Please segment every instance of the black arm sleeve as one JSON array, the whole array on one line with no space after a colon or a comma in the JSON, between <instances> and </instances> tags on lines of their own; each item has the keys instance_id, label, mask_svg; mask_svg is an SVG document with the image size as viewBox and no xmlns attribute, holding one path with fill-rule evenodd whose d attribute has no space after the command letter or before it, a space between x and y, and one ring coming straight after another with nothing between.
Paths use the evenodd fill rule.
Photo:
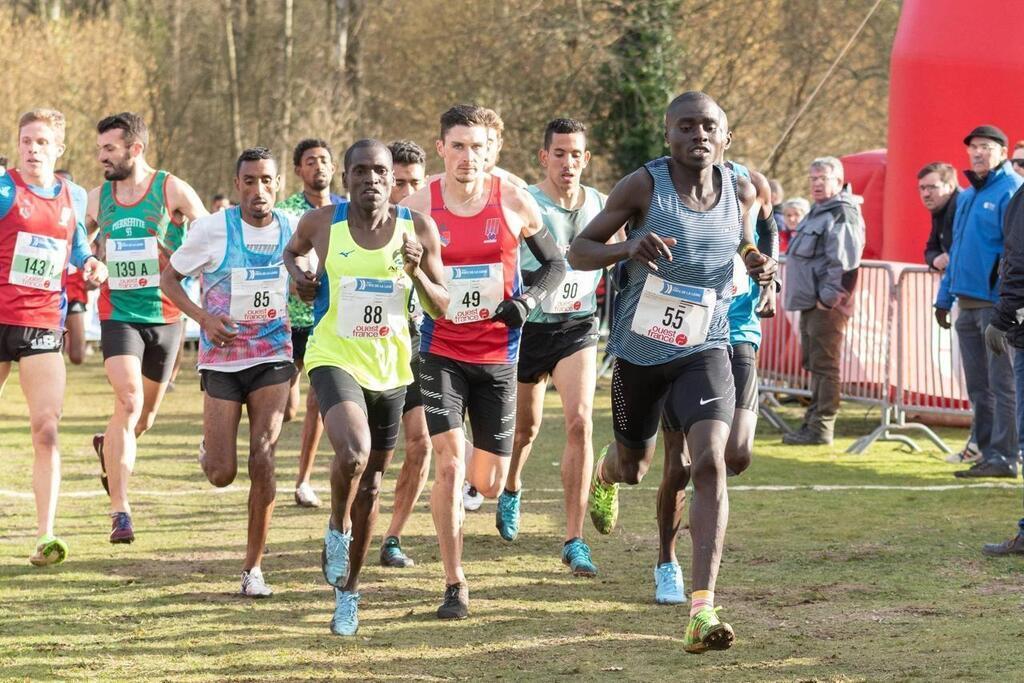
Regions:
<instances>
[{"instance_id":1,"label":"black arm sleeve","mask_svg":"<svg viewBox=\"0 0 1024 683\"><path fill-rule=\"evenodd\" d=\"M930 234L925 246L924 254L925 264L929 267L933 267L933 263L936 258L943 253L941 241L941 234L943 226L941 220L936 220L933 218Z\"/></svg>"},{"instance_id":2,"label":"black arm sleeve","mask_svg":"<svg viewBox=\"0 0 1024 683\"><path fill-rule=\"evenodd\" d=\"M999 298L995 306L995 316L992 324L1000 330L1008 331L1017 325L1017 311L1024 307L1024 192L1018 190L1009 202L1004 218L1004 250L1002 263Z\"/></svg>"},{"instance_id":3,"label":"black arm sleeve","mask_svg":"<svg viewBox=\"0 0 1024 683\"><path fill-rule=\"evenodd\" d=\"M539 303L554 288L560 283L566 271L566 264L562 251L546 227L542 227L540 231L533 235L525 238L526 245L541 265L539 269L530 272L528 287L523 296L529 296Z\"/></svg>"},{"instance_id":4,"label":"black arm sleeve","mask_svg":"<svg viewBox=\"0 0 1024 683\"><path fill-rule=\"evenodd\" d=\"M779 257L779 234L778 227L773 214L767 218L763 218L759 215L757 219L757 229L758 235L757 246L759 251L763 254L777 261Z\"/></svg>"}]
</instances>

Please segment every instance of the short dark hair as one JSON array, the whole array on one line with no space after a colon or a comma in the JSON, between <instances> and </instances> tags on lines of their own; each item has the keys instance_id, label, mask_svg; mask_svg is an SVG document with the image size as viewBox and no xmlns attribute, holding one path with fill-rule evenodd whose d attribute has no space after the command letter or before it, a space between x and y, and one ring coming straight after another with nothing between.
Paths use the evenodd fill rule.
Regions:
<instances>
[{"instance_id":1,"label":"short dark hair","mask_svg":"<svg viewBox=\"0 0 1024 683\"><path fill-rule=\"evenodd\" d=\"M442 114L440 118L440 138L443 140L450 129L456 126L465 126L470 127L477 126L488 127L490 118L485 109L475 105L459 104L454 106Z\"/></svg>"},{"instance_id":2,"label":"short dark hair","mask_svg":"<svg viewBox=\"0 0 1024 683\"><path fill-rule=\"evenodd\" d=\"M426 166L426 153L416 142L409 140L399 140L391 143L388 148L391 153L394 165L413 165L417 164Z\"/></svg>"},{"instance_id":3,"label":"short dark hair","mask_svg":"<svg viewBox=\"0 0 1024 683\"><path fill-rule=\"evenodd\" d=\"M125 143L129 145L139 142L146 148L149 142L148 129L142 117L132 112L122 112L104 118L97 123L97 132L101 134L116 129L122 130Z\"/></svg>"},{"instance_id":4,"label":"short dark hair","mask_svg":"<svg viewBox=\"0 0 1024 683\"><path fill-rule=\"evenodd\" d=\"M258 146L243 150L239 156L236 163L236 176L237 176L243 163L253 161L268 160L273 161L277 165L276 159L268 148Z\"/></svg>"},{"instance_id":5,"label":"short dark hair","mask_svg":"<svg viewBox=\"0 0 1024 683\"><path fill-rule=\"evenodd\" d=\"M229 199L227 195L222 193L216 193L211 197L211 202L216 202L225 200Z\"/></svg>"},{"instance_id":6,"label":"short dark hair","mask_svg":"<svg viewBox=\"0 0 1024 683\"><path fill-rule=\"evenodd\" d=\"M549 149L553 138L553 134L566 134L581 133L586 135L587 131L586 125L578 120L570 118L556 118L549 122L546 127L544 135L544 149Z\"/></svg>"},{"instance_id":7,"label":"short dark hair","mask_svg":"<svg viewBox=\"0 0 1024 683\"><path fill-rule=\"evenodd\" d=\"M376 139L365 138L355 141L345 152L343 158L343 169L347 172L350 166L352 156L356 150L367 148L380 148L384 150L388 153L389 159L391 158L391 153L388 146Z\"/></svg>"},{"instance_id":8,"label":"short dark hair","mask_svg":"<svg viewBox=\"0 0 1024 683\"><path fill-rule=\"evenodd\" d=\"M941 182L956 185L957 183L956 179L957 171L952 165L942 162L932 162L921 168L917 175L917 179L922 179L927 175L931 173L937 173Z\"/></svg>"},{"instance_id":9,"label":"short dark hair","mask_svg":"<svg viewBox=\"0 0 1024 683\"><path fill-rule=\"evenodd\" d=\"M333 152L330 146L325 140L317 138L307 138L300 141L296 146L293 152L293 167L300 167L304 153L310 149L318 148L322 148L326 150L333 161Z\"/></svg>"},{"instance_id":10,"label":"short dark hair","mask_svg":"<svg viewBox=\"0 0 1024 683\"><path fill-rule=\"evenodd\" d=\"M0 155L0 166L5 167L5 168L8 166L9 162L9 158L5 155Z\"/></svg>"}]
</instances>

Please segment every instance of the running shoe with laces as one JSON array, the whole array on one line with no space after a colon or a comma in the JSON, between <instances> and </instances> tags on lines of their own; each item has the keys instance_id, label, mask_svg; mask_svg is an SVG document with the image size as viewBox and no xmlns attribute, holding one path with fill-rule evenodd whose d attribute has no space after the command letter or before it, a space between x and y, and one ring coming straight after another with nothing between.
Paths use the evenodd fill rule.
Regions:
<instances>
[{"instance_id":1,"label":"running shoe with laces","mask_svg":"<svg viewBox=\"0 0 1024 683\"><path fill-rule=\"evenodd\" d=\"M313 488L307 481L296 488L294 495L296 505L306 508L317 508L321 506L321 501L315 492Z\"/></svg>"},{"instance_id":2,"label":"running shoe with laces","mask_svg":"<svg viewBox=\"0 0 1024 683\"><path fill-rule=\"evenodd\" d=\"M64 541L51 534L46 534L38 539L35 551L29 558L31 564L38 567L59 564L65 560L68 554L68 546Z\"/></svg>"},{"instance_id":3,"label":"running shoe with laces","mask_svg":"<svg viewBox=\"0 0 1024 683\"><path fill-rule=\"evenodd\" d=\"M573 575L579 577L595 577L598 572L596 565L592 561L590 547L580 538L574 538L563 545L562 554L562 562L569 567Z\"/></svg>"},{"instance_id":4,"label":"running shoe with laces","mask_svg":"<svg viewBox=\"0 0 1024 683\"><path fill-rule=\"evenodd\" d=\"M273 593L272 589L266 584L260 567L254 567L247 571L243 571L241 575L241 587L240 591L243 596L255 598L261 598L270 597Z\"/></svg>"},{"instance_id":5,"label":"running shoe with laces","mask_svg":"<svg viewBox=\"0 0 1024 683\"><path fill-rule=\"evenodd\" d=\"M687 652L697 654L703 653L709 650L724 650L731 647L735 638L734 631L730 625L719 620L717 614L720 607L706 607L691 617L686 630L684 640L684 647Z\"/></svg>"},{"instance_id":6,"label":"running shoe with laces","mask_svg":"<svg viewBox=\"0 0 1024 683\"><path fill-rule=\"evenodd\" d=\"M345 585L348 579L349 567L349 547L352 539L351 532L344 534L329 525L325 536L322 554L322 569L326 582L337 588Z\"/></svg>"},{"instance_id":7,"label":"running shoe with laces","mask_svg":"<svg viewBox=\"0 0 1024 683\"><path fill-rule=\"evenodd\" d=\"M112 523L112 529L109 538L109 542L113 544L131 544L135 539L131 515L126 512L116 512L111 515Z\"/></svg>"},{"instance_id":8,"label":"running shoe with laces","mask_svg":"<svg viewBox=\"0 0 1024 683\"><path fill-rule=\"evenodd\" d=\"M945 458L946 463L960 464L973 464L981 461L982 455L976 444L972 442L968 442L960 452L952 453Z\"/></svg>"},{"instance_id":9,"label":"running shoe with laces","mask_svg":"<svg viewBox=\"0 0 1024 683\"><path fill-rule=\"evenodd\" d=\"M414 566L415 562L402 551L399 538L394 536L389 536L385 538L380 550L380 565L384 567L397 568L406 568Z\"/></svg>"},{"instance_id":10,"label":"running shoe with laces","mask_svg":"<svg viewBox=\"0 0 1024 683\"><path fill-rule=\"evenodd\" d=\"M502 539L511 542L517 538L519 529L520 513L521 491L512 493L504 489L497 499L496 520L496 526Z\"/></svg>"},{"instance_id":11,"label":"running shoe with laces","mask_svg":"<svg viewBox=\"0 0 1024 683\"><path fill-rule=\"evenodd\" d=\"M598 475L601 469L608 447L607 445L602 451L596 465L592 479L588 504L591 519L599 533L607 535L613 530L616 524L618 512L618 484L604 484L600 482Z\"/></svg>"},{"instance_id":12,"label":"running shoe with laces","mask_svg":"<svg viewBox=\"0 0 1024 683\"><path fill-rule=\"evenodd\" d=\"M101 469L100 476L100 481L105 491L109 496L109 483L105 467L103 455L104 434L100 433L93 436L92 443L93 448L99 460Z\"/></svg>"},{"instance_id":13,"label":"running shoe with laces","mask_svg":"<svg viewBox=\"0 0 1024 683\"><path fill-rule=\"evenodd\" d=\"M346 636L353 636L358 630L359 625L358 616L358 605L360 598L360 593L335 589L336 606L331 623L331 630L335 635Z\"/></svg>"},{"instance_id":14,"label":"running shoe with laces","mask_svg":"<svg viewBox=\"0 0 1024 683\"><path fill-rule=\"evenodd\" d=\"M658 565L654 570L655 588L655 599L657 604L673 605L686 603L683 575L679 564L675 562L667 562Z\"/></svg>"},{"instance_id":15,"label":"running shoe with laces","mask_svg":"<svg viewBox=\"0 0 1024 683\"><path fill-rule=\"evenodd\" d=\"M484 496L477 491L469 482L465 482L463 488L463 506L466 511L473 512L479 510L484 501Z\"/></svg>"},{"instance_id":16,"label":"running shoe with laces","mask_svg":"<svg viewBox=\"0 0 1024 683\"><path fill-rule=\"evenodd\" d=\"M464 619L468 617L469 610L468 586L464 581L446 586L442 604L437 611L437 617L440 619Z\"/></svg>"}]
</instances>

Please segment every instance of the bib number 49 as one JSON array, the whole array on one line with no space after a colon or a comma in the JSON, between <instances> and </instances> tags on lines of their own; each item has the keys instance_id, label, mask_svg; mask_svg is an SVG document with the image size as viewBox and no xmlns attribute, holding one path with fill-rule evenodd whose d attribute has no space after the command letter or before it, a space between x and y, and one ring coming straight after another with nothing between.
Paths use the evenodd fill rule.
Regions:
<instances>
[{"instance_id":1,"label":"bib number 49","mask_svg":"<svg viewBox=\"0 0 1024 683\"><path fill-rule=\"evenodd\" d=\"M463 307L468 308L476 308L480 306L481 295L479 291L473 291L471 292L466 292L461 302Z\"/></svg>"}]
</instances>

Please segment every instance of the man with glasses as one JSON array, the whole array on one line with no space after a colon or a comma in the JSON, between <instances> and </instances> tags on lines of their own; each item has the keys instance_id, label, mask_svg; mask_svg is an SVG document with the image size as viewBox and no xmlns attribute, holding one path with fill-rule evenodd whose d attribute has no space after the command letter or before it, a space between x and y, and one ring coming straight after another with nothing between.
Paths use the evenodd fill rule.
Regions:
<instances>
[{"instance_id":1,"label":"man with glasses","mask_svg":"<svg viewBox=\"0 0 1024 683\"><path fill-rule=\"evenodd\" d=\"M1012 156L1010 160L1014 171L1020 176L1024 177L1024 139L1016 143Z\"/></svg>"},{"instance_id":2,"label":"man with glasses","mask_svg":"<svg viewBox=\"0 0 1024 683\"><path fill-rule=\"evenodd\" d=\"M822 157L811 162L809 170L810 191L814 205L798 226L788 246L784 305L787 310L800 312L800 330L803 366L811 375L812 396L800 430L783 436L783 442L790 445L831 444L840 401L840 354L847 324L853 308L853 296L865 241L864 223L857 203L849 186L844 186L844 170L840 161L833 157Z\"/></svg>"},{"instance_id":3,"label":"man with glasses","mask_svg":"<svg viewBox=\"0 0 1024 683\"><path fill-rule=\"evenodd\" d=\"M952 242L952 231L957 199L960 189L957 184L956 171L952 165L940 162L933 162L924 166L918 173L918 185L919 195L924 206L931 213L932 229L925 247L924 256L926 265L939 271L944 271L949 264L949 252Z\"/></svg>"},{"instance_id":4,"label":"man with glasses","mask_svg":"<svg viewBox=\"0 0 1024 683\"><path fill-rule=\"evenodd\" d=\"M941 328L950 329L950 312L955 300L960 308L955 325L968 393L974 413L974 430L983 458L969 469L956 472L956 477L1016 477L1018 448L1014 375L1009 354L996 354L986 348L984 332L995 316L995 305L999 298L999 269L1004 245L1003 222L1011 196L1024 182L1007 160L1007 138L999 128L989 125L976 127L964 140L971 167L965 174L971 185L958 196L948 268L944 272L935 304L935 318Z\"/></svg>"}]
</instances>

